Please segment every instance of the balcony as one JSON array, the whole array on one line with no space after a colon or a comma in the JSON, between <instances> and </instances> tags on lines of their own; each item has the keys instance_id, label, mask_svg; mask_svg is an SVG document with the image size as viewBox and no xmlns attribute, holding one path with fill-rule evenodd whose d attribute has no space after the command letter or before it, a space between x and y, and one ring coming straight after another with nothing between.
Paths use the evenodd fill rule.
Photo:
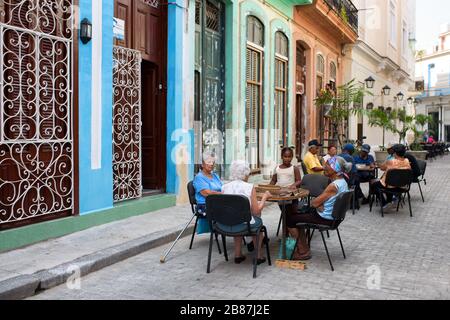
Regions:
<instances>
[{"instance_id":1,"label":"balcony","mask_svg":"<svg viewBox=\"0 0 450 320\"><path fill-rule=\"evenodd\" d=\"M330 35L340 43L343 44L351 44L355 43L358 37L358 10L350 0L313 0L311 4L305 3L302 5L296 5L296 11L299 21L304 21L311 29L320 26L321 31Z\"/></svg>"},{"instance_id":2,"label":"balcony","mask_svg":"<svg viewBox=\"0 0 450 320\"><path fill-rule=\"evenodd\" d=\"M350 0L324 0L325 3L339 15L344 22L348 23L355 32L358 33L358 10Z\"/></svg>"}]
</instances>

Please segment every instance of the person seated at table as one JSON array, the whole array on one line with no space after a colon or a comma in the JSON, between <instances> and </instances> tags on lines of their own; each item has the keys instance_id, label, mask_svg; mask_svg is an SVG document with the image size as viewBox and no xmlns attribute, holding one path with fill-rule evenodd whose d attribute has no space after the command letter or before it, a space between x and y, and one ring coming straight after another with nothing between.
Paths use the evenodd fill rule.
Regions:
<instances>
[{"instance_id":1,"label":"person seated at table","mask_svg":"<svg viewBox=\"0 0 450 320\"><path fill-rule=\"evenodd\" d=\"M436 142L433 136L431 134L428 138L427 143L430 144L434 144Z\"/></svg>"},{"instance_id":2,"label":"person seated at table","mask_svg":"<svg viewBox=\"0 0 450 320\"><path fill-rule=\"evenodd\" d=\"M200 172L196 175L193 181L193 185L195 190L195 197L197 204L197 209L202 215L206 216L206 196L213 194L222 194L222 183L218 175L214 172L213 172L216 160L215 154L211 152L205 152L202 157L202 164Z\"/></svg>"},{"instance_id":3,"label":"person seated at table","mask_svg":"<svg viewBox=\"0 0 450 320\"><path fill-rule=\"evenodd\" d=\"M417 182L419 177L422 175L417 159L413 155L408 152L405 154L405 158L410 162L411 169L413 173L413 182Z\"/></svg>"},{"instance_id":4,"label":"person seated at table","mask_svg":"<svg viewBox=\"0 0 450 320\"><path fill-rule=\"evenodd\" d=\"M358 165L362 165L367 166L369 170L357 170L358 179L360 183L369 182L375 178L374 170L376 169L375 161L372 155L369 154L371 149L370 145L364 144L361 149L360 153L354 157L355 162L354 163L357 169L358 169ZM358 184L355 188L356 195L356 199L362 198L362 204L368 204L369 202L368 198L364 194L361 189L360 184Z\"/></svg>"},{"instance_id":5,"label":"person seated at table","mask_svg":"<svg viewBox=\"0 0 450 320\"><path fill-rule=\"evenodd\" d=\"M323 144L319 144L318 140L314 139L315 140L311 140L308 144L308 151L305 155L303 162L305 164L306 168L307 174L323 174L324 169L323 168L319 160L318 155L319 149L322 145Z\"/></svg>"},{"instance_id":6,"label":"person seated at table","mask_svg":"<svg viewBox=\"0 0 450 320\"><path fill-rule=\"evenodd\" d=\"M267 190L262 197L261 201L257 200L256 190L253 184L248 183L248 179L251 171L249 166L244 160L237 160L232 162L230 169L230 182L223 185L221 191L225 194L244 195L249 201L252 215L251 226L256 228L263 225L261 216L266 200L272 195ZM241 247L243 236L234 237L234 243L235 263L239 264L247 258L242 254ZM257 258L257 263L258 265L265 262L267 260L263 256L262 244L265 237L261 233L259 247L259 255ZM242 226L227 226L219 224L220 228L226 231L232 232L242 228ZM253 243L256 243L256 237L253 237Z\"/></svg>"},{"instance_id":7,"label":"person seated at table","mask_svg":"<svg viewBox=\"0 0 450 320\"><path fill-rule=\"evenodd\" d=\"M321 162L325 163L331 158L337 155L337 150L336 146L332 145L331 144L328 148L328 152L327 153L322 159L323 161Z\"/></svg>"},{"instance_id":8,"label":"person seated at table","mask_svg":"<svg viewBox=\"0 0 450 320\"><path fill-rule=\"evenodd\" d=\"M332 182L327 187L321 195L320 195L311 202L311 208L307 213L295 214L287 214L287 224L289 232L293 238L298 239L298 245L294 252L293 259L296 260L307 260L311 258L311 254L310 249L307 243L305 230L296 226L299 223L311 223L331 226L334 220L332 216L333 206L338 195L349 190L347 183L343 177L351 171L351 164L341 157L335 156L327 161L324 166L324 175L330 178Z\"/></svg>"},{"instance_id":9,"label":"person seated at table","mask_svg":"<svg viewBox=\"0 0 450 320\"><path fill-rule=\"evenodd\" d=\"M355 151L354 145L350 143L344 145L342 151L343 152L337 156L344 158L344 160L352 165L351 172L350 170L348 182L349 186L354 186L359 185L359 179L357 173L357 169L355 165L355 161L353 155Z\"/></svg>"},{"instance_id":10,"label":"person seated at table","mask_svg":"<svg viewBox=\"0 0 450 320\"><path fill-rule=\"evenodd\" d=\"M386 152L387 150L388 155L386 159L386 161L390 160L394 160L395 158L394 153L393 146L397 144L397 143L390 142L387 147Z\"/></svg>"},{"instance_id":11,"label":"person seated at table","mask_svg":"<svg viewBox=\"0 0 450 320\"><path fill-rule=\"evenodd\" d=\"M384 173L381 179L371 181L370 186L370 194L379 194L379 191L385 188L390 188L390 186L386 185L385 179L388 171L394 169L411 170L411 166L409 160L405 158L406 152L406 146L399 144L393 146L395 160L388 160L381 164L380 168ZM387 194L385 199L383 194L381 194L381 204L383 207L383 209L387 209L392 203L393 195L391 194Z\"/></svg>"}]
</instances>

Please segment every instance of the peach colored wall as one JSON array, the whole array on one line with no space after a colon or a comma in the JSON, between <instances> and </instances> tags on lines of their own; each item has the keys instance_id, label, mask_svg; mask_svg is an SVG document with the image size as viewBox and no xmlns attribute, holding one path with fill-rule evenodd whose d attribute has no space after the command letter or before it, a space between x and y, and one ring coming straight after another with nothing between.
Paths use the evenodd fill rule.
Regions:
<instances>
[{"instance_id":1,"label":"peach colored wall","mask_svg":"<svg viewBox=\"0 0 450 320\"><path fill-rule=\"evenodd\" d=\"M306 82L306 136L306 142L317 137L317 109L314 104L314 100L316 96L316 58L319 53L322 54L325 60L325 69L324 84L329 82L330 78L330 63L333 62L337 65L337 74L336 85L342 84L343 76L343 68L340 42L333 38L326 29L316 23L307 15L301 9L294 9L294 22L292 23L293 43L302 42L307 51ZM297 48L293 45L293 51Z\"/></svg>"}]
</instances>

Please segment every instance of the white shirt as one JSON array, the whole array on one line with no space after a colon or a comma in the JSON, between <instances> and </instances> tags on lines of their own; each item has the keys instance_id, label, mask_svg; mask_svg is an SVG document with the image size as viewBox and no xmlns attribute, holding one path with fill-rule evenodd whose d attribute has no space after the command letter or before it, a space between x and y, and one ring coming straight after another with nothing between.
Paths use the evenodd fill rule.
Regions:
<instances>
[{"instance_id":1,"label":"white shirt","mask_svg":"<svg viewBox=\"0 0 450 320\"><path fill-rule=\"evenodd\" d=\"M282 187L288 187L294 184L295 183L295 179L294 166L292 165L288 168L281 169L278 165L275 171L277 175L277 181L276 185Z\"/></svg>"},{"instance_id":2,"label":"white shirt","mask_svg":"<svg viewBox=\"0 0 450 320\"><path fill-rule=\"evenodd\" d=\"M223 185L222 187L222 191L224 194L237 195L242 195L248 198L250 204L251 206L251 196L254 185L240 180L235 180L230 182ZM255 221L252 216L252 218L250 222L251 224L255 223Z\"/></svg>"}]
</instances>

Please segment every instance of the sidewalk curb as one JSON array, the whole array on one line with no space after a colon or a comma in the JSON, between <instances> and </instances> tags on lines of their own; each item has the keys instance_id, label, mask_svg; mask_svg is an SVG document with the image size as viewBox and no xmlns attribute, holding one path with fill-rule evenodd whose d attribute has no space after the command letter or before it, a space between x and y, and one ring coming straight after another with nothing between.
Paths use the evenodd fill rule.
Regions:
<instances>
[{"instance_id":1,"label":"sidewalk curb","mask_svg":"<svg viewBox=\"0 0 450 320\"><path fill-rule=\"evenodd\" d=\"M30 275L22 275L2 281L0 283L0 300L12 300L23 299L35 295L41 291L46 290L65 283L69 278L77 273L79 276L83 276L142 253L175 240L178 235L181 231L183 227L178 227L156 232L145 236L111 247L86 255L76 259L51 268L38 271ZM191 236L194 226L189 226L181 237Z\"/></svg>"}]
</instances>

